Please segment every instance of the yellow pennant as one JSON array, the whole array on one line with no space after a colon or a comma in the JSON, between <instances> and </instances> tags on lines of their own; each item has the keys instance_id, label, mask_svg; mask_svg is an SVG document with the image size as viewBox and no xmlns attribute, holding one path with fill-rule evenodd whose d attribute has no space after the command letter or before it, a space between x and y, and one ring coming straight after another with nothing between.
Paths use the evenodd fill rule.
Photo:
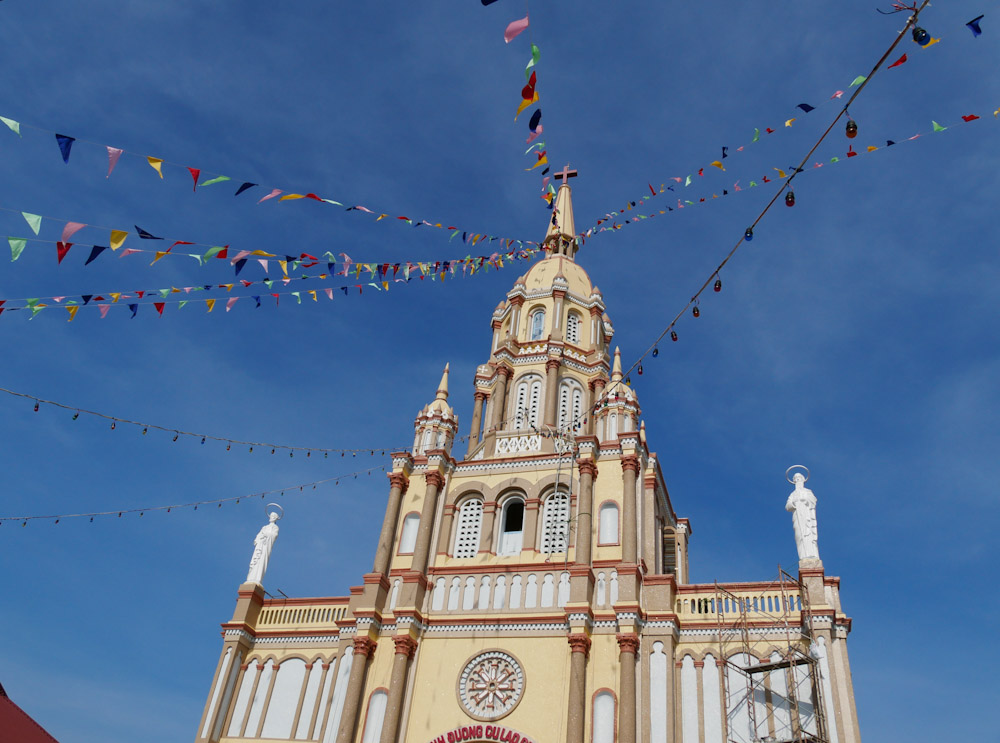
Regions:
<instances>
[{"instance_id":1,"label":"yellow pennant","mask_svg":"<svg viewBox=\"0 0 1000 743\"><path fill-rule=\"evenodd\" d=\"M283 260L279 260L278 262L280 267L281 267L283 273L287 278L287 261Z\"/></svg>"},{"instance_id":2,"label":"yellow pennant","mask_svg":"<svg viewBox=\"0 0 1000 743\"><path fill-rule=\"evenodd\" d=\"M80 306L68 306L66 308L69 314L69 318L68 322L72 322L75 317L78 310Z\"/></svg>"},{"instance_id":3,"label":"yellow pennant","mask_svg":"<svg viewBox=\"0 0 1000 743\"><path fill-rule=\"evenodd\" d=\"M782 170L779 168L772 168L778 172L780 178L786 178L786 173Z\"/></svg>"},{"instance_id":4,"label":"yellow pennant","mask_svg":"<svg viewBox=\"0 0 1000 743\"><path fill-rule=\"evenodd\" d=\"M161 179L163 178L162 167L163 159L156 158L149 156L147 160L149 164L158 174Z\"/></svg>"},{"instance_id":5,"label":"yellow pennant","mask_svg":"<svg viewBox=\"0 0 1000 743\"><path fill-rule=\"evenodd\" d=\"M300 194L286 194L288 195L281 196L279 200L282 201L286 200L290 200L301 199L305 197L304 195Z\"/></svg>"},{"instance_id":6,"label":"yellow pennant","mask_svg":"<svg viewBox=\"0 0 1000 743\"><path fill-rule=\"evenodd\" d=\"M110 295L113 299L113 303L117 303L120 299L121 297L121 293L110 293Z\"/></svg>"},{"instance_id":7,"label":"yellow pennant","mask_svg":"<svg viewBox=\"0 0 1000 743\"><path fill-rule=\"evenodd\" d=\"M313 301L318 301L317 296L317 291L315 290L309 290L309 292L308 292L312 297Z\"/></svg>"},{"instance_id":8,"label":"yellow pennant","mask_svg":"<svg viewBox=\"0 0 1000 743\"><path fill-rule=\"evenodd\" d=\"M155 251L155 257L150 265L154 264L167 254L167 251Z\"/></svg>"},{"instance_id":9,"label":"yellow pennant","mask_svg":"<svg viewBox=\"0 0 1000 743\"><path fill-rule=\"evenodd\" d=\"M785 121L785 127L791 127L793 122L797 119L793 118L792 118L790 119Z\"/></svg>"},{"instance_id":10,"label":"yellow pennant","mask_svg":"<svg viewBox=\"0 0 1000 743\"><path fill-rule=\"evenodd\" d=\"M725 171L725 169L721 161L712 161L711 165L716 167L723 171Z\"/></svg>"},{"instance_id":11,"label":"yellow pennant","mask_svg":"<svg viewBox=\"0 0 1000 743\"><path fill-rule=\"evenodd\" d=\"M530 168L524 170L529 171L543 164L548 164L547 156L542 156L535 165Z\"/></svg>"},{"instance_id":12,"label":"yellow pennant","mask_svg":"<svg viewBox=\"0 0 1000 743\"><path fill-rule=\"evenodd\" d=\"M517 109L515 116L515 120L517 120L518 116L527 108L535 103L539 102L539 96L537 92L535 92L531 100L523 99Z\"/></svg>"},{"instance_id":13,"label":"yellow pennant","mask_svg":"<svg viewBox=\"0 0 1000 743\"><path fill-rule=\"evenodd\" d=\"M867 149L868 152L870 152L874 151L878 149L876 146L868 146Z\"/></svg>"},{"instance_id":14,"label":"yellow pennant","mask_svg":"<svg viewBox=\"0 0 1000 743\"><path fill-rule=\"evenodd\" d=\"M388 291L389 287L389 282L383 280L382 285L384 288L384 290ZM314 298L315 300L315 291L313 291Z\"/></svg>"},{"instance_id":15,"label":"yellow pennant","mask_svg":"<svg viewBox=\"0 0 1000 743\"><path fill-rule=\"evenodd\" d=\"M207 308L208 313L213 311L216 300L217 299L207 299L205 300L208 310Z\"/></svg>"},{"instance_id":16,"label":"yellow pennant","mask_svg":"<svg viewBox=\"0 0 1000 743\"><path fill-rule=\"evenodd\" d=\"M232 287L233 289L234 284L224 284L223 286L226 288L227 292L231 291Z\"/></svg>"},{"instance_id":17,"label":"yellow pennant","mask_svg":"<svg viewBox=\"0 0 1000 743\"><path fill-rule=\"evenodd\" d=\"M115 230L111 230L110 237L110 247L114 250L119 249L125 241L128 235L127 231Z\"/></svg>"}]
</instances>

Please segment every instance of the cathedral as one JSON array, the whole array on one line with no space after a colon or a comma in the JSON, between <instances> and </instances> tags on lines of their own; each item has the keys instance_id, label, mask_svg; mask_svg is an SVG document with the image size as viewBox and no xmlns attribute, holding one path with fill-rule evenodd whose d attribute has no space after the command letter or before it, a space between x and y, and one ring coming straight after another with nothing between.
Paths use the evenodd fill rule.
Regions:
<instances>
[{"instance_id":1,"label":"cathedral","mask_svg":"<svg viewBox=\"0 0 1000 743\"><path fill-rule=\"evenodd\" d=\"M258 536L248 579L240 586L233 618L222 625L224 642L195 739L199 743L302 740L329 743L738 743L802 741L861 743L846 644L852 621L841 609L838 578L826 575L816 546L815 499L798 470L789 502L800 559L796 575L780 571L757 582L690 583L687 556L693 526L674 509L657 455L648 445L637 395L624 378L613 326L600 291L579 264L568 169L563 171L545 241L545 256L520 277L493 312L488 360L476 369L471 426L462 432L450 403L447 365L433 400L417 415L412 449L393 453L384 518L370 571L345 596L267 599L261 583L277 529L274 515Z\"/></svg>"}]
</instances>

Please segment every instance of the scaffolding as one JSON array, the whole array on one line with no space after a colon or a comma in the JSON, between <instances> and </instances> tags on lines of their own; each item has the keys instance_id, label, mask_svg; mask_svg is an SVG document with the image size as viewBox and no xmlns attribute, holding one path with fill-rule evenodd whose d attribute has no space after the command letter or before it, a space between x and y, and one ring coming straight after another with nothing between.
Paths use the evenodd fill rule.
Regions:
<instances>
[{"instance_id":1,"label":"scaffolding","mask_svg":"<svg viewBox=\"0 0 1000 743\"><path fill-rule=\"evenodd\" d=\"M812 624L808 593L800 580L787 573L779 566L776 580L762 587L755 585L753 591L736 592L716 582L714 605L721 659L724 737L728 743L827 743L827 728L821 691L819 664L810 652L813 645Z\"/></svg>"}]
</instances>

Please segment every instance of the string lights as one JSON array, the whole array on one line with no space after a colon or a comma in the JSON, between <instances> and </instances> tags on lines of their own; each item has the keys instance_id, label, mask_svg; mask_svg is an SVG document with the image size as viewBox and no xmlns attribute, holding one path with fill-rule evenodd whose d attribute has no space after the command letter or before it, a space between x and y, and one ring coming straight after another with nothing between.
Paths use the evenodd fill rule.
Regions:
<instances>
[{"instance_id":1,"label":"string lights","mask_svg":"<svg viewBox=\"0 0 1000 743\"><path fill-rule=\"evenodd\" d=\"M801 162L781 184L777 191L735 245L686 304L653 342L633 363L623 374L628 385L628 374L639 367L647 356L658 356L658 343L669 334L672 341L678 341L678 335L674 328L682 316L692 307L696 310L700 295L712 284L715 292L721 291L721 280L719 274L741 246L752 238L753 230L784 192L786 205L794 206L795 198L791 186L793 180L802 172L805 165L843 116L847 114L848 108L857 98L917 20L920 12L929 4L929 0L924 0L919 7L909 8L913 13L895 39L867 76L862 79L856 91L803 158ZM601 400L597 401L592 411L596 412L610 397L621 382L614 382L606 388ZM979 117L963 117L963 121L970 121ZM945 129L938 124L934 131L940 131ZM914 28L914 40L918 36Z\"/></svg>"},{"instance_id":2,"label":"string lights","mask_svg":"<svg viewBox=\"0 0 1000 743\"><path fill-rule=\"evenodd\" d=\"M330 483L336 486L343 480L357 479L358 475L365 474L369 475L373 472L386 470L386 465L373 468L293 486L226 498L157 506L128 508L119 510L24 516L0 516L0 526L5 522L21 522L22 527L27 526L29 521L50 520L57 525L62 519L87 518L93 523L94 518L114 516L120 518L125 515L138 513L141 518L147 512L156 512L161 511L169 513L173 510L189 508L196 511L199 506L214 505L220 508L227 503L237 504L241 501L277 494L284 496L287 491L303 491L307 488L315 490L317 486Z\"/></svg>"}]
</instances>

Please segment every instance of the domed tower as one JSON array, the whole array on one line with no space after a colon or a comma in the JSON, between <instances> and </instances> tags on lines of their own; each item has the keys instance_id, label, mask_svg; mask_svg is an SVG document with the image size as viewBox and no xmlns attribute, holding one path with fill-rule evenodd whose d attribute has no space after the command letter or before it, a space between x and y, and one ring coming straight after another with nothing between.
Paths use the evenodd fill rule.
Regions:
<instances>
[{"instance_id":1,"label":"domed tower","mask_svg":"<svg viewBox=\"0 0 1000 743\"><path fill-rule=\"evenodd\" d=\"M414 423L415 434L412 452L413 456L424 455L427 451L440 449L450 454L454 439L457 432L458 420L448 400L448 387L449 365L446 364L435 398L432 402L421 410Z\"/></svg>"},{"instance_id":2,"label":"domed tower","mask_svg":"<svg viewBox=\"0 0 1000 743\"><path fill-rule=\"evenodd\" d=\"M296 739L327 743L745 743L762 740L860 743L845 641L852 621L840 609L839 578L827 577L819 559L800 561L799 580L691 584L688 569L689 522L675 514L657 455L649 450L635 392L628 384L601 293L579 265L568 168L556 175L562 179L544 241L545 256L520 277L492 313L489 358L474 374L474 410L468 449L453 453L458 421L450 404L447 365L434 399L416 418L412 448L393 453L388 497L371 572L344 597L267 598L258 583L242 584L199 729L198 743Z\"/></svg>"}]
</instances>

